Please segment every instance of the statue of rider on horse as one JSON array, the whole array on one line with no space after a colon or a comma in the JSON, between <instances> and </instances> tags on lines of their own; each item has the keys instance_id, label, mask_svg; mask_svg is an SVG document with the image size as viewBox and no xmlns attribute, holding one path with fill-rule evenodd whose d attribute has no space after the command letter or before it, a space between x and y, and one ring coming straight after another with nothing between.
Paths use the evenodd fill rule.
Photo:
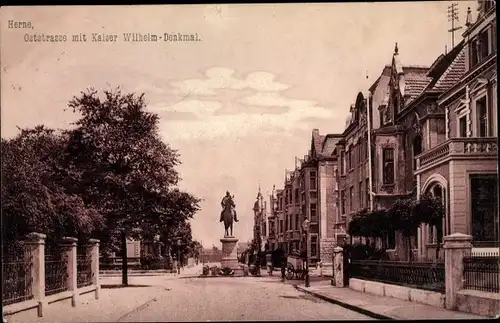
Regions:
<instances>
[{"instance_id":1,"label":"statue of rider on horse","mask_svg":"<svg viewBox=\"0 0 500 323\"><path fill-rule=\"evenodd\" d=\"M227 191L221 202L221 205L223 209L220 215L220 222L224 222L225 230L225 236L232 236L232 232L233 222L238 222L237 215L235 208L234 197ZM227 230L230 229L230 232Z\"/></svg>"}]
</instances>

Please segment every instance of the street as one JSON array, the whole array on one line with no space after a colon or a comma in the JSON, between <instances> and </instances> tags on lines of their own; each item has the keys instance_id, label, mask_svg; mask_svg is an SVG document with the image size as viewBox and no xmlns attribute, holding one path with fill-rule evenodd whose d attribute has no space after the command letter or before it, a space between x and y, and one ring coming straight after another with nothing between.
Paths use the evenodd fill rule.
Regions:
<instances>
[{"instance_id":1,"label":"street","mask_svg":"<svg viewBox=\"0 0 500 323\"><path fill-rule=\"evenodd\" d=\"M199 321L276 320L339 320L370 319L365 316L315 298L297 291L293 286L281 283L278 278L260 277L228 278L221 277L219 278L183 278L163 281L165 288L154 295L154 300L120 318L121 322L154 321Z\"/></svg>"},{"instance_id":2,"label":"street","mask_svg":"<svg viewBox=\"0 0 500 323\"><path fill-rule=\"evenodd\" d=\"M371 318L321 300L298 291L289 283L282 284L278 276L248 277L233 277L195 278L191 275L185 274L180 276L174 275L129 277L130 287L119 287L121 277L101 278L102 287L98 301L90 297L82 298L74 309L66 302L52 303L44 313L44 317L38 319L35 314L17 316L8 322L110 322L183 321L230 321L253 320L367 320Z\"/></svg>"}]
</instances>

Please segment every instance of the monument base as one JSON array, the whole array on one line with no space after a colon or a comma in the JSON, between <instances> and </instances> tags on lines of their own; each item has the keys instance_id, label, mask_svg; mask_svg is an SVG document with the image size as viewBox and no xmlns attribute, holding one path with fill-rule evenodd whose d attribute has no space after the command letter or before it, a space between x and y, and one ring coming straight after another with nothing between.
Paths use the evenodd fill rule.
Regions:
<instances>
[{"instance_id":1,"label":"monument base","mask_svg":"<svg viewBox=\"0 0 500 323\"><path fill-rule=\"evenodd\" d=\"M230 268L234 272L234 276L243 276L243 269L240 265L237 258L237 245L238 239L234 237L225 237L220 240L222 244L222 250L221 269L226 268Z\"/></svg>"}]
</instances>

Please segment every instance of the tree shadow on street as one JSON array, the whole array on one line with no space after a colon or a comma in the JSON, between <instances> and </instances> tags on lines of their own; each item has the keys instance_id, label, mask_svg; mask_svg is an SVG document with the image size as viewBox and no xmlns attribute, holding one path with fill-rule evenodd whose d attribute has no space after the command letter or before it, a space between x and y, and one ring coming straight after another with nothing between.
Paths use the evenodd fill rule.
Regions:
<instances>
[{"instance_id":1,"label":"tree shadow on street","mask_svg":"<svg viewBox=\"0 0 500 323\"><path fill-rule=\"evenodd\" d=\"M126 285L120 284L103 284L105 285L101 285L101 289L108 289L127 288L132 288L149 287L155 287L155 285L151 285L135 284L130 284Z\"/></svg>"}]
</instances>

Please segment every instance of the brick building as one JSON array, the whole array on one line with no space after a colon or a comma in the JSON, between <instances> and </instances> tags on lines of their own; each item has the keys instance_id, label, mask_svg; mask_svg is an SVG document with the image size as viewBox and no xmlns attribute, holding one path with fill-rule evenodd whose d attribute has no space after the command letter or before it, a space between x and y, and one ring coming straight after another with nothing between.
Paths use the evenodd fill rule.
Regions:
<instances>
[{"instance_id":1,"label":"brick building","mask_svg":"<svg viewBox=\"0 0 500 323\"><path fill-rule=\"evenodd\" d=\"M472 23L469 10L466 23L467 28L463 34L464 40L459 54L447 72L450 82L443 81L444 89L436 100L439 119L426 121L428 131L423 134L423 153L417 156L416 173L419 193L430 193L443 199L446 207L446 217L443 224L444 232L437 232L436 228L424 227L420 232L419 246L422 254L432 252L437 243L442 243L442 236L457 232L472 235L475 247L498 247L499 236L498 193L498 125L497 89L496 38L496 14L494 2L480 2L477 21Z\"/></svg>"},{"instance_id":2,"label":"brick building","mask_svg":"<svg viewBox=\"0 0 500 323\"><path fill-rule=\"evenodd\" d=\"M497 139L496 62L496 16L492 3L485 3L480 6L479 19L473 24L468 12L467 29L463 35L465 39L448 53L439 56L430 67L402 66L399 57L399 50L396 43L391 65L385 67L380 77L369 90L369 101L360 93L351 109L342 140L337 145L339 160L340 220L338 224L342 225L344 218L348 224L353 214L363 208L389 208L398 198L417 198L425 192L443 200L445 211L442 228L422 226L412 236L409 251L399 232L391 232L383 244L393 256L407 260L409 252L427 257L434 255L438 246L443 254L442 242L445 235L457 232L471 234L477 246L487 246L498 245L498 214ZM371 152L367 149L368 121L370 121L370 132Z\"/></svg>"},{"instance_id":3,"label":"brick building","mask_svg":"<svg viewBox=\"0 0 500 323\"><path fill-rule=\"evenodd\" d=\"M320 135L318 129L312 129L311 144L308 154L302 159L296 159L295 169L291 171L285 170L284 190L276 190L276 196L271 198L271 203L275 206L269 218L270 223L274 223L276 230L276 248L281 247L287 254L295 250L302 251L305 246L302 225L306 217L311 223L308 244L308 253L312 264L321 260L327 266L331 264L335 242L335 226L338 212L337 183L335 179L335 174L337 167L337 157L335 153L336 143L341 139L341 135Z\"/></svg>"}]
</instances>

